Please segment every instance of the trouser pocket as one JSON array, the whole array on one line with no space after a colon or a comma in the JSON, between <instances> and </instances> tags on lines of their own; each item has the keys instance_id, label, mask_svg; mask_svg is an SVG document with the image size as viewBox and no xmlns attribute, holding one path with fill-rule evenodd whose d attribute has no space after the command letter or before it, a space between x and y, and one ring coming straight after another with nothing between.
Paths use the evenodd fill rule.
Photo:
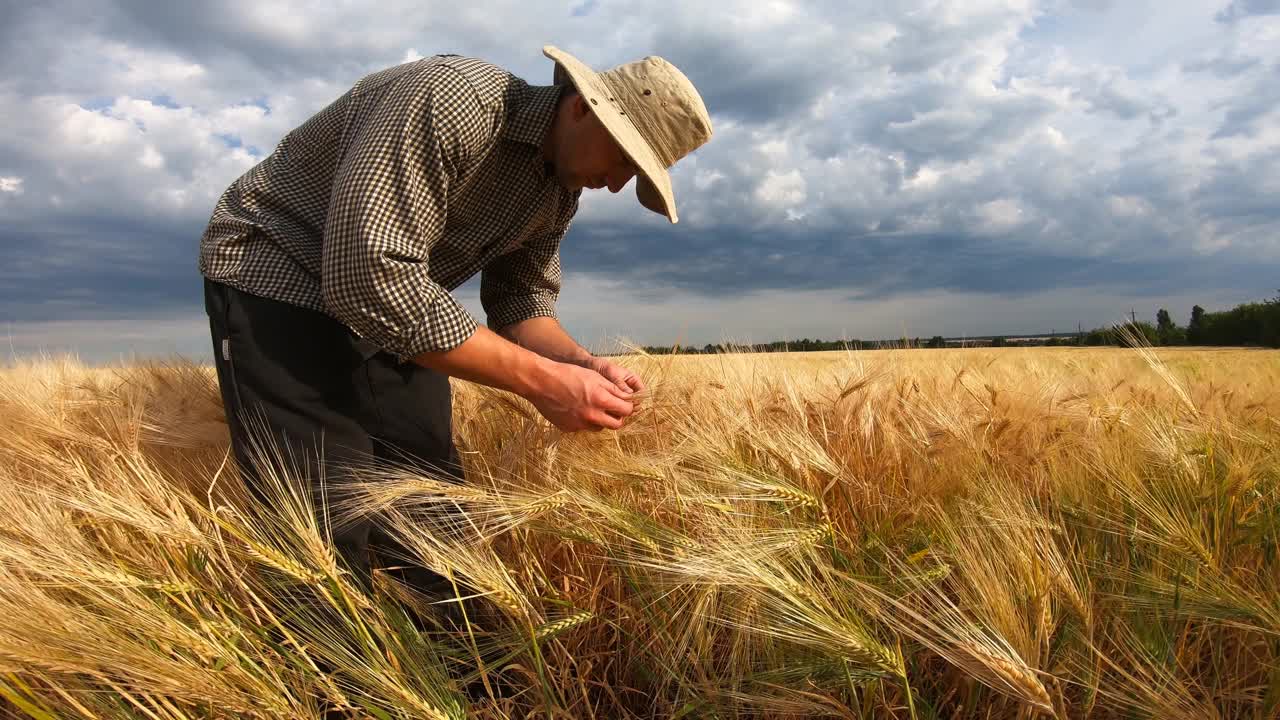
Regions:
<instances>
[{"instance_id":1,"label":"trouser pocket","mask_svg":"<svg viewBox=\"0 0 1280 720\"><path fill-rule=\"evenodd\" d=\"M233 448L239 456L243 439L239 415L242 408L241 396L237 382L234 364L235 349L230 324L230 299L226 286L204 278L205 309L209 318L215 368L227 422L231 431Z\"/></svg>"},{"instance_id":2,"label":"trouser pocket","mask_svg":"<svg viewBox=\"0 0 1280 720\"><path fill-rule=\"evenodd\" d=\"M365 363L365 370L370 402L376 411L379 425L375 434L375 449L384 459L416 465L429 474L448 480L464 480L458 453L452 438L452 395L448 376L412 362L396 363L393 356L380 352Z\"/></svg>"}]
</instances>

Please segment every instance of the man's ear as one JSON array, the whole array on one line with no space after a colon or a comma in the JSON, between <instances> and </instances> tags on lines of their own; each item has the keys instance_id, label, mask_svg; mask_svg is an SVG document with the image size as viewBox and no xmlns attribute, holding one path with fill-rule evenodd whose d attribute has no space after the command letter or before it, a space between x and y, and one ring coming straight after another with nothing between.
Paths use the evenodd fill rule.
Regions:
<instances>
[{"instance_id":1,"label":"man's ear","mask_svg":"<svg viewBox=\"0 0 1280 720\"><path fill-rule=\"evenodd\" d=\"M570 101L572 116L575 120L582 120L587 114L591 112L586 99L581 93L575 93Z\"/></svg>"}]
</instances>

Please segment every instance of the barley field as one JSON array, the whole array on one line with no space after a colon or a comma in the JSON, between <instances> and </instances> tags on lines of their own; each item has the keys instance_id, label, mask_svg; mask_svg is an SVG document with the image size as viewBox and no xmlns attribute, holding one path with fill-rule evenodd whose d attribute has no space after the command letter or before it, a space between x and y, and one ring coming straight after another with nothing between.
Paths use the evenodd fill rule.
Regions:
<instances>
[{"instance_id":1,"label":"barley field","mask_svg":"<svg viewBox=\"0 0 1280 720\"><path fill-rule=\"evenodd\" d=\"M1024 348L624 357L650 386L639 412L620 432L560 434L520 398L455 380L454 430L470 482L460 487L397 467L369 465L357 494L319 519L295 473L273 474L269 507L248 503L234 468L213 369L179 358L123 367L89 368L65 357L11 363L0 371L0 691L8 714L34 718L809 718L1277 718L1280 705L1280 352L1258 350ZM454 580L454 598L426 599L379 573L371 590L353 583L324 540L326 524L369 513L404 540L411 558Z\"/></svg>"}]
</instances>

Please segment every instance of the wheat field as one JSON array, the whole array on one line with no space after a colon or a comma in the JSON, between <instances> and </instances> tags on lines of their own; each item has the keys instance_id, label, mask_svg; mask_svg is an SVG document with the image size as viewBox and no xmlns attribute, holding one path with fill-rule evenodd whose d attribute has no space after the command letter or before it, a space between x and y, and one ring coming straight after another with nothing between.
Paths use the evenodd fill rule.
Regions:
<instances>
[{"instance_id":1,"label":"wheat field","mask_svg":"<svg viewBox=\"0 0 1280 720\"><path fill-rule=\"evenodd\" d=\"M319 518L294 473L273 474L269 507L250 504L236 475L213 369L179 358L121 367L89 368L68 357L12 362L0 371L0 688L6 713L32 718L501 718L1276 718L1280 709L1280 352L1255 350L1026 348L623 357L650 386L641 408L620 432L560 434L520 398L455 380L454 430L470 482L458 487L397 467L369 465L357 493ZM379 573L371 591L353 583L324 540L325 524L368 513L403 539L411 558L455 581L453 602L430 602Z\"/></svg>"}]
</instances>

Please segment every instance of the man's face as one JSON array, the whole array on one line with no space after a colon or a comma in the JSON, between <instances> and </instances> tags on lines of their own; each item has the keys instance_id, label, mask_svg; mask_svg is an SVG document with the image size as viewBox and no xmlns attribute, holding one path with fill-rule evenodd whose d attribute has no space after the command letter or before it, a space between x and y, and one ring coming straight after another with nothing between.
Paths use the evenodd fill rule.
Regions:
<instances>
[{"instance_id":1,"label":"man's face","mask_svg":"<svg viewBox=\"0 0 1280 720\"><path fill-rule=\"evenodd\" d=\"M621 190L638 171L587 104L587 100L580 95L575 95L568 100L567 112L569 120L564 142L559 146L555 163L557 178L570 192L583 188L597 189L607 187L615 193Z\"/></svg>"}]
</instances>

